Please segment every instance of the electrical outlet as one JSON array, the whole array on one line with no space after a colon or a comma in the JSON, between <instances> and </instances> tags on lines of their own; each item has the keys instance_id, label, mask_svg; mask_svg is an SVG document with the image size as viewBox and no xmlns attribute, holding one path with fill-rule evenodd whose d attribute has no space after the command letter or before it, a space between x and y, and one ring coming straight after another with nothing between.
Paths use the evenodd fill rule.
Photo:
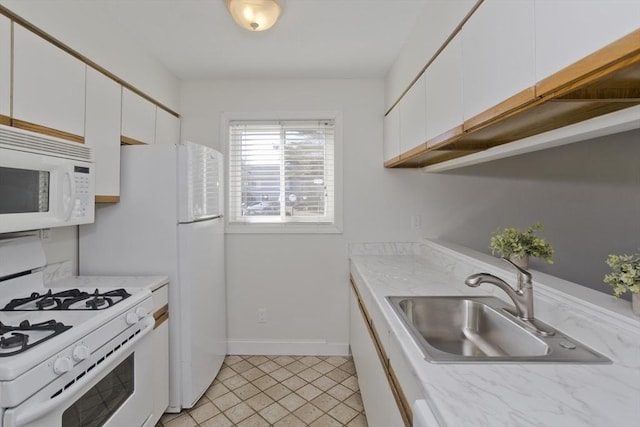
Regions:
<instances>
[{"instance_id":1,"label":"electrical outlet","mask_svg":"<svg viewBox=\"0 0 640 427\"><path fill-rule=\"evenodd\" d=\"M421 215L413 215L411 218L411 224L413 229L418 230L422 228L422 219Z\"/></svg>"},{"instance_id":2,"label":"electrical outlet","mask_svg":"<svg viewBox=\"0 0 640 427\"><path fill-rule=\"evenodd\" d=\"M49 228L45 228L40 230L40 240L43 241L50 241L51 239L51 229Z\"/></svg>"},{"instance_id":3,"label":"electrical outlet","mask_svg":"<svg viewBox=\"0 0 640 427\"><path fill-rule=\"evenodd\" d=\"M258 310L258 323L266 323L267 321L267 309L265 308L261 308L259 309Z\"/></svg>"}]
</instances>

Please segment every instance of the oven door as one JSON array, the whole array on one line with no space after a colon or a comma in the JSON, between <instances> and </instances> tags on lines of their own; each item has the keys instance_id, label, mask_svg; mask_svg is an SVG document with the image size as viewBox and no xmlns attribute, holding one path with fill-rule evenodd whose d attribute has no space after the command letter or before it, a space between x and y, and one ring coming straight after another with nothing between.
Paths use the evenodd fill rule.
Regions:
<instances>
[{"instance_id":1,"label":"oven door","mask_svg":"<svg viewBox=\"0 0 640 427\"><path fill-rule=\"evenodd\" d=\"M150 316L143 321L151 324L135 331L128 330L94 353L90 357L19 405L5 410L3 427L88 427L92 426L115 427L136 427L144 425L152 413L153 379L152 365L153 351L151 336L153 320Z\"/></svg>"}]
</instances>

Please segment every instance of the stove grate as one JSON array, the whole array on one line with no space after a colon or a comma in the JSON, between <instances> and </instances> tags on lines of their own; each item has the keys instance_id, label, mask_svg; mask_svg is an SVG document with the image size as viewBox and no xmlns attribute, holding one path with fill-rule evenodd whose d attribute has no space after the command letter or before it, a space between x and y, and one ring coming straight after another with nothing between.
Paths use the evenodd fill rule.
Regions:
<instances>
[{"instance_id":1,"label":"stove grate","mask_svg":"<svg viewBox=\"0 0 640 427\"><path fill-rule=\"evenodd\" d=\"M24 320L17 326L6 325L0 322L0 357L9 357L23 352L45 341L54 337L71 328L72 327L53 320L32 324L28 320ZM28 333L33 331L48 331L52 333L30 343ZM5 352L1 350L15 348L16 350ZM1 336L9 333L13 334L7 338Z\"/></svg>"}]
</instances>

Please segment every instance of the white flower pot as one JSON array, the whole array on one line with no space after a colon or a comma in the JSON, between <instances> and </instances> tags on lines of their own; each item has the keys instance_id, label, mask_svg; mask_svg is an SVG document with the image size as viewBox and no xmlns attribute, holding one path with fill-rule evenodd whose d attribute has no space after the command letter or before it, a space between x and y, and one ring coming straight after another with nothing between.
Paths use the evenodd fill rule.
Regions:
<instances>
[{"instance_id":1,"label":"white flower pot","mask_svg":"<svg viewBox=\"0 0 640 427\"><path fill-rule=\"evenodd\" d=\"M508 259L521 268L525 270L528 270L529 266L529 256L527 255L520 256L511 254Z\"/></svg>"},{"instance_id":2,"label":"white flower pot","mask_svg":"<svg viewBox=\"0 0 640 427\"><path fill-rule=\"evenodd\" d=\"M640 316L640 293L632 293L632 310L634 314Z\"/></svg>"}]
</instances>

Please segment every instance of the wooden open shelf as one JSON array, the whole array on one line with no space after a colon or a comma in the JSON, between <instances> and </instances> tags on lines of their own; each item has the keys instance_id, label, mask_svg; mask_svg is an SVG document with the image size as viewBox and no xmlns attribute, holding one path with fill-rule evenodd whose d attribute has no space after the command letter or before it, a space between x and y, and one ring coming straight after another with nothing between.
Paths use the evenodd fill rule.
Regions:
<instances>
[{"instance_id":1,"label":"wooden open shelf","mask_svg":"<svg viewBox=\"0 0 640 427\"><path fill-rule=\"evenodd\" d=\"M501 145L640 104L640 33L639 29L558 72L492 108L467 120L460 126L386 162L384 167L397 168L416 168L435 164L472 154Z\"/></svg>"}]
</instances>

